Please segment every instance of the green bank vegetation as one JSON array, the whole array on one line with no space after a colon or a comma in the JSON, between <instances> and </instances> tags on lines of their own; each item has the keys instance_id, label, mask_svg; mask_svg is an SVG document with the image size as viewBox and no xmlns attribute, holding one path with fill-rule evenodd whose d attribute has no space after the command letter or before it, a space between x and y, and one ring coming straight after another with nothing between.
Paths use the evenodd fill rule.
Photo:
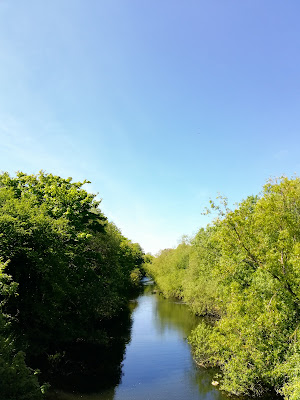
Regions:
<instances>
[{"instance_id":1,"label":"green bank vegetation","mask_svg":"<svg viewBox=\"0 0 300 400\"><path fill-rule=\"evenodd\" d=\"M212 202L211 207L218 212L217 217L206 229L201 229L191 241L183 240L176 249L167 249L160 252L151 264L147 266L148 273L152 275L165 296L177 296L187 302L196 315L212 315L215 322L211 325L201 322L189 338L197 363L204 366L219 366L221 375L218 379L221 388L234 394L260 395L267 391L274 390L288 400L300 399L300 222L300 179L283 177L269 182L264 187L260 195L249 197L236 206L234 210L229 209L226 199L221 199L219 206Z\"/></svg>"},{"instance_id":2,"label":"green bank vegetation","mask_svg":"<svg viewBox=\"0 0 300 400\"><path fill-rule=\"evenodd\" d=\"M88 193L82 186L89 182L72 182L71 178L66 179L42 172L37 175L27 175L20 172L13 178L6 173L0 174L0 400L40 400L47 385L42 385L36 372L29 367L31 359L47 355L51 360L59 357L58 350L62 350L65 344L78 341L95 341L104 343L108 340L105 328L105 322L116 316L126 306L129 293L140 280L144 258L143 252L140 246L125 238L113 223L108 222L93 194Z\"/></svg>"}]
</instances>

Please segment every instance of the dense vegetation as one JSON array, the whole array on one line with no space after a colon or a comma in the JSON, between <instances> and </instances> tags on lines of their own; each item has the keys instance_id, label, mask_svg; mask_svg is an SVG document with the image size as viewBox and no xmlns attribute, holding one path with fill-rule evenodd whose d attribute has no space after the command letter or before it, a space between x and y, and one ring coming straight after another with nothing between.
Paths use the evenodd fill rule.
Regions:
<instances>
[{"instance_id":1,"label":"dense vegetation","mask_svg":"<svg viewBox=\"0 0 300 400\"><path fill-rule=\"evenodd\" d=\"M148 272L154 277L162 292L167 296L176 296L185 300L197 315L213 315L215 324L201 323L193 332L189 340L193 348L196 361L203 366L219 366L221 373L221 388L235 394L259 395L269 390L274 390L288 400L300 399L300 285L300 178L289 179L284 177L267 183L259 196L251 196L236 206L235 210L230 210L226 200L222 199L220 207L212 202L210 206L218 212L218 216L213 223L205 229L201 229L191 241L184 240L176 249L163 250L148 266Z\"/></svg>"},{"instance_id":2,"label":"dense vegetation","mask_svg":"<svg viewBox=\"0 0 300 400\"><path fill-rule=\"evenodd\" d=\"M56 359L64 347L73 342L90 342L105 343L108 339L105 326L110 319L117 316L121 309L126 305L129 292L139 280L144 259L140 246L123 237L115 225L109 222L99 208L99 203L93 194L89 194L82 186L89 182L72 182L71 178L66 179L41 172L37 175L27 175L20 172L15 178L6 173L0 175L0 380L0 400L40 400L45 387L38 382L38 375L25 364L34 358L47 355L49 359Z\"/></svg>"}]
</instances>

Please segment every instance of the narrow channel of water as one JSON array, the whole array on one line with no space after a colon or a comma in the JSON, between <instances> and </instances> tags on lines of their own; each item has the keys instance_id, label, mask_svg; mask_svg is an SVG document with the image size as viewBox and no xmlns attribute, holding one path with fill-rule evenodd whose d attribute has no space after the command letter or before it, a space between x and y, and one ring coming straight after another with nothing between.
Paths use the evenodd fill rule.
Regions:
<instances>
[{"instance_id":1,"label":"narrow channel of water","mask_svg":"<svg viewBox=\"0 0 300 400\"><path fill-rule=\"evenodd\" d=\"M122 365L122 376L118 384L104 391L90 394L76 393L71 393L56 391L54 399L63 400L192 400L224 400L233 399L211 385L215 371L196 367L194 362L186 338L200 320L188 311L187 306L177 301L166 300L157 294L153 294L153 287L146 284L144 293L131 303L132 311L132 319L131 338L126 347L124 359Z\"/></svg>"}]
</instances>

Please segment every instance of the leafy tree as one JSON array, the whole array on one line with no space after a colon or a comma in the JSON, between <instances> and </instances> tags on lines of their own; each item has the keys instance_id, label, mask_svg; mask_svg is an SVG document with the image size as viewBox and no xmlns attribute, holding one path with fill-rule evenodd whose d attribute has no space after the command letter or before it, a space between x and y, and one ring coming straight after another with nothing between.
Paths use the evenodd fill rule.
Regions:
<instances>
[{"instance_id":1,"label":"leafy tree","mask_svg":"<svg viewBox=\"0 0 300 400\"><path fill-rule=\"evenodd\" d=\"M172 296L182 298L183 295L182 290L183 290L182 285L184 275L189 263L189 257L190 245L184 241L175 249L166 249L160 252L158 256L153 259L152 263L145 264L146 271L154 278L163 293L167 298Z\"/></svg>"},{"instance_id":2,"label":"leafy tree","mask_svg":"<svg viewBox=\"0 0 300 400\"><path fill-rule=\"evenodd\" d=\"M220 257L220 251L218 241L214 239L215 227L208 227L206 229L201 228L193 240L189 256L189 264L183 280L183 296L185 301L187 302L194 313L200 315L218 315L221 313L222 305L218 300L218 288L220 279L214 272L214 268Z\"/></svg>"}]
</instances>

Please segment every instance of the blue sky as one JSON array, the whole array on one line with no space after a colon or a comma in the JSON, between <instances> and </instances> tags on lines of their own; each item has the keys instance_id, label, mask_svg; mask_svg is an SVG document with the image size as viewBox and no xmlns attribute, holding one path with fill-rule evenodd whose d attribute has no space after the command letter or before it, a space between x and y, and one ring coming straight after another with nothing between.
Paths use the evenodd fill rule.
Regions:
<instances>
[{"instance_id":1,"label":"blue sky","mask_svg":"<svg viewBox=\"0 0 300 400\"><path fill-rule=\"evenodd\" d=\"M209 221L209 217L200 215L210 198L215 198L220 192L236 203L248 195L258 193L269 177L298 174L300 169L299 147L300 143L300 4L298 0L283 1L275 0L206 0L151 0L50 0L0 0L0 170L14 174L18 169L31 174L42 170L77 180L89 179L92 183L88 190L99 194L102 199L101 209L122 231L125 236L141 244L146 252L176 246L183 234L192 235Z\"/></svg>"}]
</instances>

